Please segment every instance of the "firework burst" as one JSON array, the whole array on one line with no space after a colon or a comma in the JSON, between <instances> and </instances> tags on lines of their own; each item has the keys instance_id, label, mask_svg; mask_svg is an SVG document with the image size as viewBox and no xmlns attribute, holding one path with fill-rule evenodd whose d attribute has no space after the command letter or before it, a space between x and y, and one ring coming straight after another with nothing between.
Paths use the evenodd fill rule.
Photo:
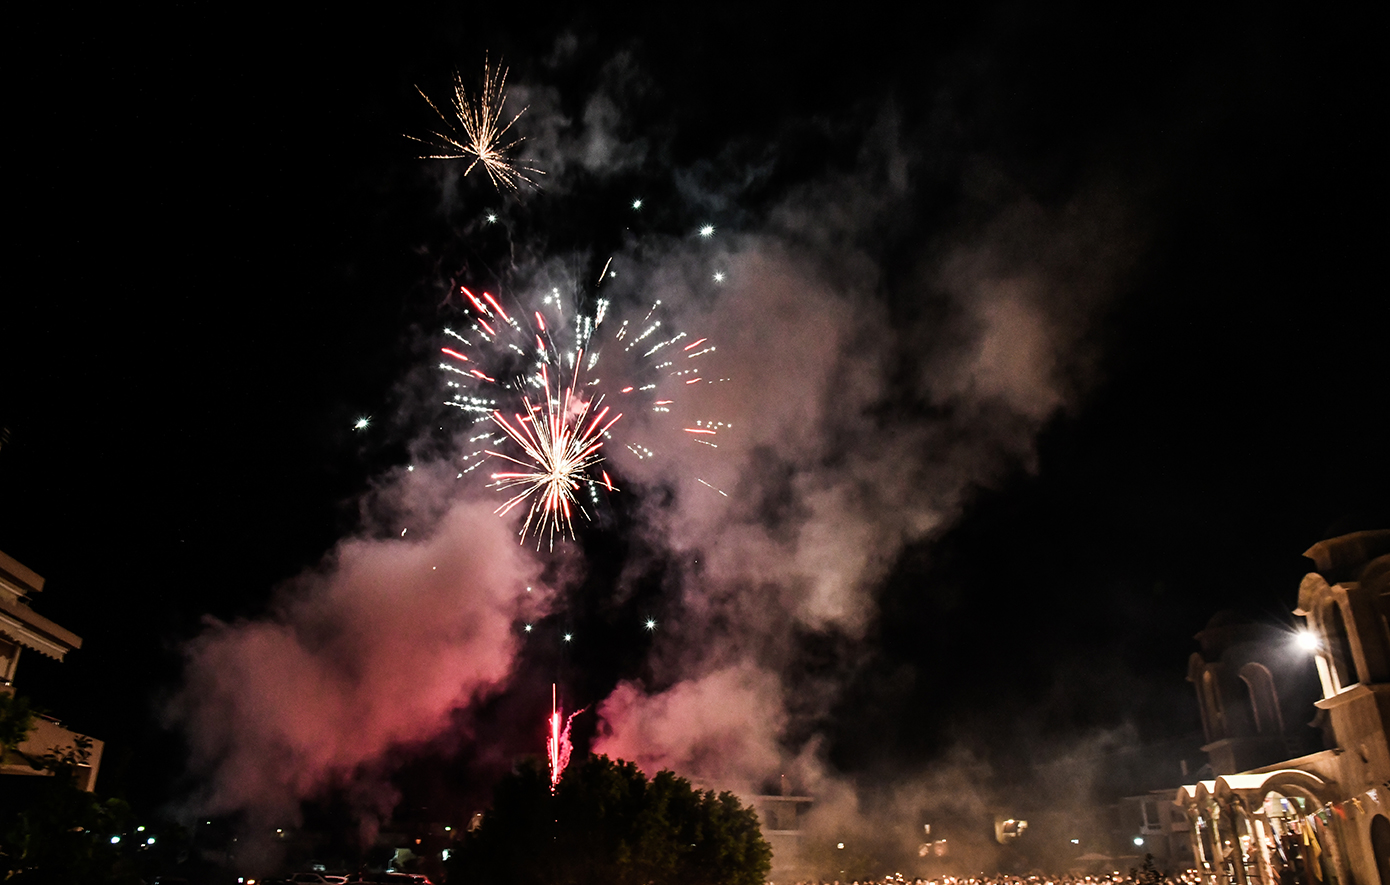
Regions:
<instances>
[{"instance_id":1,"label":"firework burst","mask_svg":"<svg viewBox=\"0 0 1390 885\"><path fill-rule=\"evenodd\" d=\"M481 431L467 440L477 447L461 456L460 479L489 462L507 467L490 474L491 484L509 495L496 511L500 515L526 509L519 537L536 536L538 549L547 538L552 546L557 534L575 538L574 516L590 517L583 498L596 507L604 492L616 489L603 465L605 444L625 412L646 410L662 415L670 414L677 395L695 385L727 380L707 377L700 367L717 348L704 338L691 341L685 332L668 333L657 315L662 302L656 301L640 322L621 321L611 337L600 334L610 309L607 299L592 300L588 310L565 311L562 296L554 289L532 309L506 309L490 292L477 295L461 286L459 292L469 306L469 324L465 330L444 329L450 341L440 350L447 359L439 364L451 394L444 404L464 412ZM718 449L718 435L730 427L719 421L699 420L682 427L689 441ZM623 442L640 461L653 456L652 449L634 439ZM620 374L604 379L596 372L606 351Z\"/></svg>"},{"instance_id":2,"label":"firework burst","mask_svg":"<svg viewBox=\"0 0 1390 885\"><path fill-rule=\"evenodd\" d=\"M573 538L573 512L583 509L575 495L589 471L603 461L600 452L605 434L622 417L621 413L609 418L609 407L602 405L602 397L586 401L575 388L583 358L582 350L577 356L573 379L562 393L558 385L552 392L548 368L541 366L542 387L545 395L545 407L533 404L529 395L522 394L526 414L514 414L512 423L496 410L490 417L522 450L525 460L491 450L486 453L522 467L521 471L494 473L492 477L500 489L520 491L496 511L502 516L529 499L530 507L521 531L523 538L535 524L538 538L547 532L551 537L562 528ZM614 488L605 472L604 481L609 490Z\"/></svg>"},{"instance_id":3,"label":"firework burst","mask_svg":"<svg viewBox=\"0 0 1390 885\"><path fill-rule=\"evenodd\" d=\"M430 146L438 153L425 154L426 159L470 159L465 176L480 164L497 189L518 190L522 183L539 186L528 174L543 175L543 171L511 157L509 152L524 141L524 137L509 137L507 133L528 108L523 108L506 123L502 123L506 98L505 89L507 71L505 67L494 69L485 61L482 89L475 96L469 94L459 73L454 73L454 91L449 115L445 113L417 86L417 90L444 123L445 131L434 131L430 140L408 135L406 137Z\"/></svg>"}]
</instances>

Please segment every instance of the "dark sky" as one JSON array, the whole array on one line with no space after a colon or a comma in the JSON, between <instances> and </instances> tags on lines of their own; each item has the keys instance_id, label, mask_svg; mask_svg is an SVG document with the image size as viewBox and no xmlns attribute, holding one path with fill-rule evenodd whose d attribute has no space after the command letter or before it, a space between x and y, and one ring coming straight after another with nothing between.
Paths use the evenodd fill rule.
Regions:
<instances>
[{"instance_id":1,"label":"dark sky","mask_svg":"<svg viewBox=\"0 0 1390 885\"><path fill-rule=\"evenodd\" d=\"M799 8L712 3L680 6L456 5L349 17L335 7L265 16L202 5L29 15L11 31L32 61L11 80L12 275L0 304L0 425L0 547L49 579L34 607L85 638L61 668L26 654L17 684L76 728L109 741L104 786L153 805L198 785L181 774L182 737L158 726L159 710L181 682L181 649L205 619L263 619L274 590L361 526L358 496L432 436L418 386L450 278L506 286L514 267L552 253L600 261L635 235L672 238L701 224L814 253L820 234L789 218L851 215L849 195L893 189L894 199L831 231L826 263L851 250L874 268L863 288L888 327L946 329L863 346L882 349L882 389L861 421L939 428L950 451L982 451L987 468L941 458L942 492L930 453L902 481L944 505L933 528L906 532L872 582L867 622L847 631L800 625L778 670L789 695L817 693L810 710L789 702L791 752L816 733L827 770L868 778L929 764L965 744L996 768L1110 734L1163 747L1141 785L1170 786L1172 756L1197 757L1196 713L1183 678L1192 635L1222 607L1287 621L1308 546L1331 533L1387 525L1385 285L1384 59L1373 22L1263 5L976 4ZM976 419L920 375L948 372L963 305L948 298L954 257L979 253L1010 266L1046 265L1055 400L1002 437L987 402ZM689 581L662 576L679 556L637 530L645 505L624 497L609 528L586 534L587 578L566 583L547 623L607 631L601 648L573 650L564 674L579 702L597 704L621 680L681 684L625 619L690 610ZM495 194L480 177L447 179L402 136L433 125L414 84L442 95L455 68L475 77L485 52L511 65L511 86L545 97L517 126L568 118L571 158L526 200ZM513 237L489 240L476 221L487 210L503 212ZM504 719L539 695L532 685L480 718ZM768 476L784 469L791 488L804 465L774 450ZM641 232L624 210L635 194L650 196ZM522 674L550 669L549 652L527 652ZM597 135L611 139L601 161L577 158ZM473 724L476 735L513 735L519 726ZM351 429L359 414L381 416L369 434ZM1004 335L1007 358L1035 352ZM592 111L596 94L611 100L611 119ZM850 268L816 270L832 287Z\"/></svg>"}]
</instances>

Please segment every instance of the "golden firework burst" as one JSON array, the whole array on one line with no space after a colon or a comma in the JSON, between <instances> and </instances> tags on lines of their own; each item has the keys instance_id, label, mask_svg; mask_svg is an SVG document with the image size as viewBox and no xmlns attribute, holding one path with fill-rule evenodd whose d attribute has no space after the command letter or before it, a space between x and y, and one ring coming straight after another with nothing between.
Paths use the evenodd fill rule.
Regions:
<instances>
[{"instance_id":1,"label":"golden firework burst","mask_svg":"<svg viewBox=\"0 0 1390 885\"><path fill-rule=\"evenodd\" d=\"M475 96L469 93L460 74L455 71L451 113L445 114L418 85L416 89L445 124L445 131L431 131L432 139L405 136L430 146L436 153L425 154L424 159L470 159L465 175L481 165L497 189L518 190L522 183L539 186L530 175L544 175L543 171L511 156L511 151L524 141L524 137L512 137L507 134L528 108L524 107L506 123L502 123L506 98L505 87L507 72L505 67L494 68L485 60L482 88Z\"/></svg>"}]
</instances>

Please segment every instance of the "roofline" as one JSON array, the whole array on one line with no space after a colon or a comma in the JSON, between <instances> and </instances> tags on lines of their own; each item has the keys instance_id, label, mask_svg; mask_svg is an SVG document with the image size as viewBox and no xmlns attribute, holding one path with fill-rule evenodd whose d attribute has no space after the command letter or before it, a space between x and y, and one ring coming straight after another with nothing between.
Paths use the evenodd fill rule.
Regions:
<instances>
[{"instance_id":1,"label":"roofline","mask_svg":"<svg viewBox=\"0 0 1390 885\"><path fill-rule=\"evenodd\" d=\"M24 646L61 661L66 653L81 648L82 638L35 612L27 606L0 596L0 632Z\"/></svg>"},{"instance_id":2,"label":"roofline","mask_svg":"<svg viewBox=\"0 0 1390 885\"><path fill-rule=\"evenodd\" d=\"M0 580L13 585L24 595L42 592L46 579L0 550Z\"/></svg>"}]
</instances>

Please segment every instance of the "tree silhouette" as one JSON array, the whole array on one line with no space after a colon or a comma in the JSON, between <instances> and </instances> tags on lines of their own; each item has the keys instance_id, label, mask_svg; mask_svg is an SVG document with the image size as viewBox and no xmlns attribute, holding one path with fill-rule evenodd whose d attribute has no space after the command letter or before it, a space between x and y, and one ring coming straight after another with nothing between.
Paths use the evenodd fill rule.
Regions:
<instances>
[{"instance_id":1,"label":"tree silhouette","mask_svg":"<svg viewBox=\"0 0 1390 885\"><path fill-rule=\"evenodd\" d=\"M495 790L493 806L477 830L469 834L449 863L450 880L483 885L762 885L771 866L771 849L762 837L757 816L731 793L695 790L688 781L664 770L649 781L632 763L597 755L571 765L552 796L544 767L526 764L503 780Z\"/></svg>"}]
</instances>

